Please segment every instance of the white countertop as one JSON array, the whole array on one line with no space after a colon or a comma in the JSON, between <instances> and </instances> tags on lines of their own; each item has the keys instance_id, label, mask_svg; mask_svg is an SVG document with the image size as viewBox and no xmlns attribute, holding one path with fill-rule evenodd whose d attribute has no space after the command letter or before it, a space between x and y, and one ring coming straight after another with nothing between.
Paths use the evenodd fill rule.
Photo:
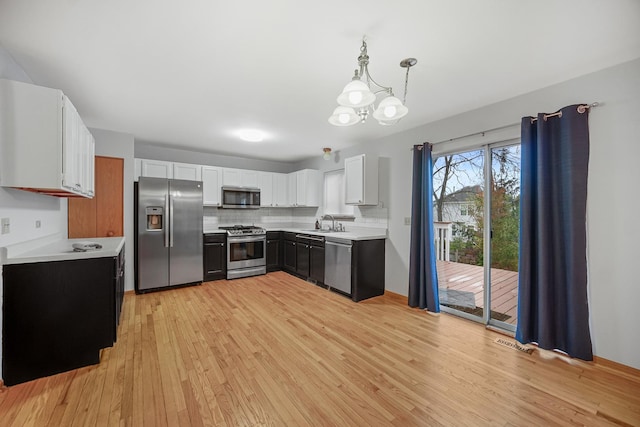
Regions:
<instances>
[{"instance_id":1,"label":"white countertop","mask_svg":"<svg viewBox=\"0 0 640 427\"><path fill-rule=\"evenodd\" d=\"M323 232L311 229L287 228L279 228L276 230L272 230L267 227L267 231L283 231L324 237L328 241L339 241L350 240L352 241L365 240L387 239L386 229L360 229L341 232Z\"/></svg>"},{"instance_id":2,"label":"white countertop","mask_svg":"<svg viewBox=\"0 0 640 427\"><path fill-rule=\"evenodd\" d=\"M58 240L46 239L42 239L42 245L38 246L38 242L33 242L27 247L21 245L9 246L5 248L5 253L3 259L3 264L18 264L57 261L87 259L91 258L114 257L118 255L124 245L125 241L125 237L111 237L109 238L56 239ZM90 241L102 245L101 249L83 252L75 252L72 247L72 243L83 242Z\"/></svg>"},{"instance_id":3,"label":"white countertop","mask_svg":"<svg viewBox=\"0 0 640 427\"><path fill-rule=\"evenodd\" d=\"M265 226L266 231L280 231L291 232L299 234L305 234L324 237L328 241L340 241L349 240L353 241L362 240L366 240L387 239L387 229L377 229L371 228L367 229L363 228L355 229L343 232L321 232L312 228L306 229L291 227L273 227ZM222 230L217 228L204 228L204 234L219 233L226 233L226 230Z\"/></svg>"}]
</instances>

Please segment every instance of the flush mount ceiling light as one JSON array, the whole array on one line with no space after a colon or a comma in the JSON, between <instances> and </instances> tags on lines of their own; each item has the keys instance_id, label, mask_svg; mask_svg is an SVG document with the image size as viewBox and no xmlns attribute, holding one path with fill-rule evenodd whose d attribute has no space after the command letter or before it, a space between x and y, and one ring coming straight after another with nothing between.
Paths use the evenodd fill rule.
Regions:
<instances>
[{"instance_id":1,"label":"flush mount ceiling light","mask_svg":"<svg viewBox=\"0 0 640 427\"><path fill-rule=\"evenodd\" d=\"M253 129L248 129L244 130L239 130L238 135L242 140L250 142L261 142L264 138L264 133L261 131Z\"/></svg>"},{"instance_id":2,"label":"flush mount ceiling light","mask_svg":"<svg viewBox=\"0 0 640 427\"><path fill-rule=\"evenodd\" d=\"M382 125L391 125L395 124L408 113L408 109L405 105L407 92L409 69L418 63L415 58L408 58L401 61L400 66L406 69L404 93L403 101L394 96L392 88L383 86L374 81L370 75L368 68L369 60L366 41L363 39L358 60L359 68L355 70L355 74L351 81L345 87L337 99L339 105L328 119L329 123L336 126L350 126L359 122L364 123L370 114ZM374 106L379 94L382 98L377 107Z\"/></svg>"},{"instance_id":3,"label":"flush mount ceiling light","mask_svg":"<svg viewBox=\"0 0 640 427\"><path fill-rule=\"evenodd\" d=\"M323 158L325 160L330 160L331 156L331 148L326 147L324 148L323 149L323 153L324 151Z\"/></svg>"}]
</instances>

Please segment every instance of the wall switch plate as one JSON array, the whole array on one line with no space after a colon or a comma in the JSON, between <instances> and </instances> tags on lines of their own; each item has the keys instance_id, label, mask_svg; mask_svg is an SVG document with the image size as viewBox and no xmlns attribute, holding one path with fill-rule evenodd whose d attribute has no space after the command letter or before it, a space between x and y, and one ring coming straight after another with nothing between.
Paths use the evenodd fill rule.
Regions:
<instances>
[{"instance_id":1,"label":"wall switch plate","mask_svg":"<svg viewBox=\"0 0 640 427\"><path fill-rule=\"evenodd\" d=\"M41 220L36 220L35 223L35 228L41 228Z\"/></svg>"},{"instance_id":2,"label":"wall switch plate","mask_svg":"<svg viewBox=\"0 0 640 427\"><path fill-rule=\"evenodd\" d=\"M9 234L10 232L10 218L3 218L0 220L1 228L1 234Z\"/></svg>"},{"instance_id":3,"label":"wall switch plate","mask_svg":"<svg viewBox=\"0 0 640 427\"><path fill-rule=\"evenodd\" d=\"M404 225L411 225L411 218L409 217L404 217Z\"/></svg>"}]
</instances>

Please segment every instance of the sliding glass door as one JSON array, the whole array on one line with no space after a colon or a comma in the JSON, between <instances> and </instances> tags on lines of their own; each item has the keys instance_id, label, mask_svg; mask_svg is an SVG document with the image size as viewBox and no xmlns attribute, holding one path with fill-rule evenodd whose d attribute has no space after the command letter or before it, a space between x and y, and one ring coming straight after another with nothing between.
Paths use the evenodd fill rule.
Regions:
<instances>
[{"instance_id":1,"label":"sliding glass door","mask_svg":"<svg viewBox=\"0 0 640 427\"><path fill-rule=\"evenodd\" d=\"M437 267L439 283L439 295L441 307L444 311L453 311L464 317L480 320L484 317L484 265L482 241L482 228L484 223L483 196L485 186L484 179L484 150L480 149L442 156L434 160L434 222L437 252Z\"/></svg>"},{"instance_id":2,"label":"sliding glass door","mask_svg":"<svg viewBox=\"0 0 640 427\"><path fill-rule=\"evenodd\" d=\"M434 217L440 302L442 310L461 316L510 331L515 331L517 307L517 277L518 255L520 146L512 142L482 147L475 150L447 154L437 157L434 162Z\"/></svg>"},{"instance_id":3,"label":"sliding glass door","mask_svg":"<svg viewBox=\"0 0 640 427\"><path fill-rule=\"evenodd\" d=\"M515 331L517 320L517 294L518 272L520 182L520 144L490 146L491 164L491 173L489 177L491 188L488 201L490 208L490 235L489 256L490 262L488 294L488 298L491 309L488 323L493 324L507 330Z\"/></svg>"}]
</instances>

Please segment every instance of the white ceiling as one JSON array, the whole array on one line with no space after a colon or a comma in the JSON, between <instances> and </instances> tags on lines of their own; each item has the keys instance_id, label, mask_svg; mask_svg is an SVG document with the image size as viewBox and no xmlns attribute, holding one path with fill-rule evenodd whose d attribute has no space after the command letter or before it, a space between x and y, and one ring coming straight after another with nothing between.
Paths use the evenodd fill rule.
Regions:
<instances>
[{"instance_id":1,"label":"white ceiling","mask_svg":"<svg viewBox=\"0 0 640 427\"><path fill-rule=\"evenodd\" d=\"M290 162L322 154L322 147L341 148L391 134L640 57L640 0L545 0L529 1L497 0L308 1L294 0L186 0L0 0L0 42L37 84L61 89L71 98L88 126L134 134L137 141L208 152ZM367 124L344 128L332 127L326 120L336 105L336 97L353 74L363 34L368 40L371 75L381 84L394 86L395 95L402 97L405 70L398 66L402 58L415 57L419 63L411 70L407 100L409 115L394 127L381 127L371 118ZM243 128L259 128L269 135L262 143L241 142L234 133Z\"/></svg>"}]
</instances>

